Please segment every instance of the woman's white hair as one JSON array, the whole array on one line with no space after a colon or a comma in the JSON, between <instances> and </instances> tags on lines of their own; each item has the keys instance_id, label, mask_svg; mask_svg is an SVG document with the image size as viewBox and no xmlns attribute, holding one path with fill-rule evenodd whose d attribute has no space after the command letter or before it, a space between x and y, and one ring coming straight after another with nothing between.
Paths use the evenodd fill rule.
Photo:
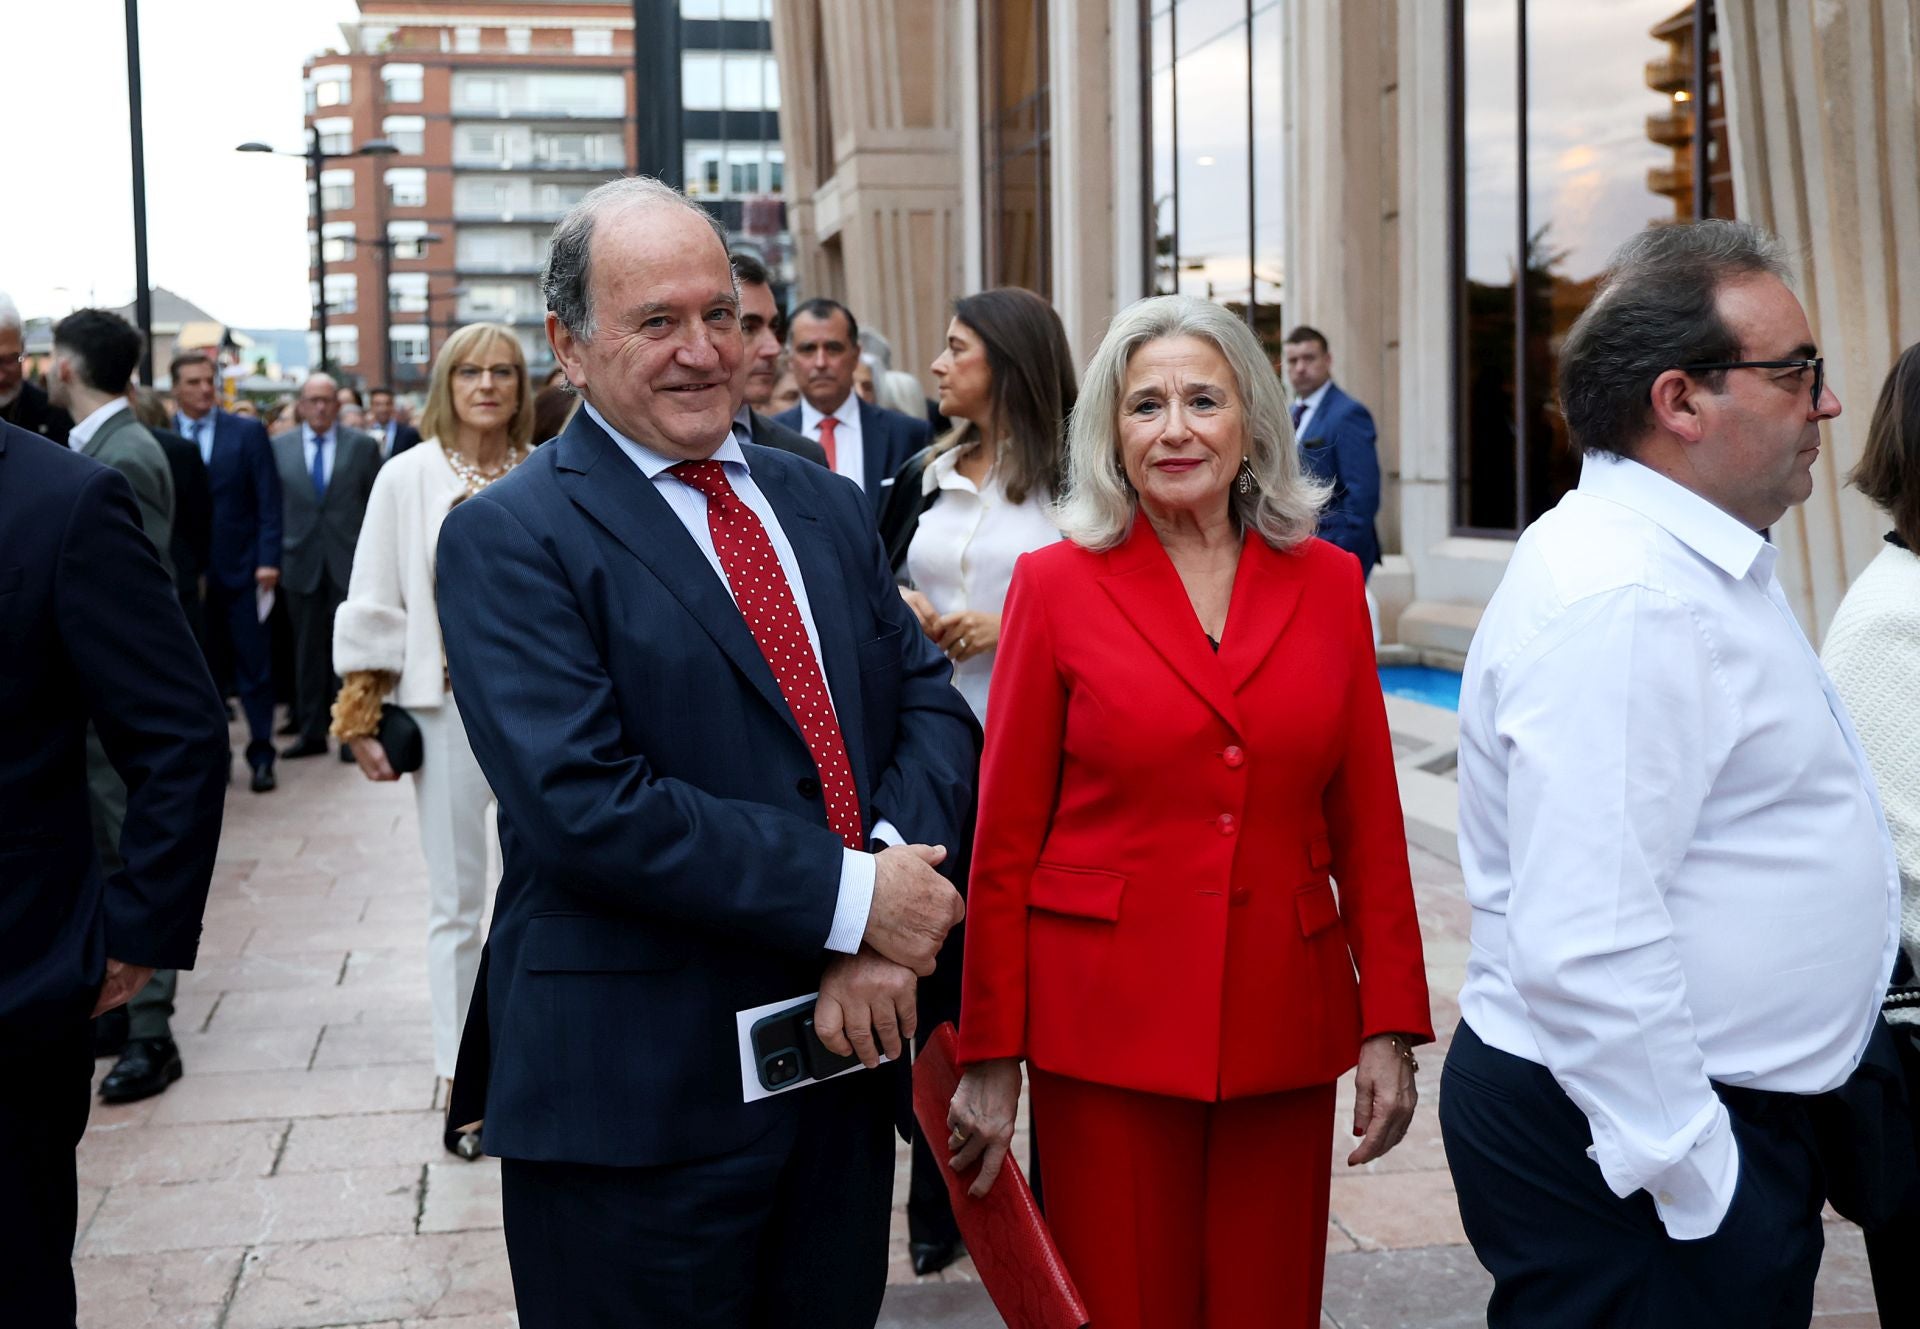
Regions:
<instances>
[{"instance_id":1,"label":"woman's white hair","mask_svg":"<svg viewBox=\"0 0 1920 1329\"><path fill-rule=\"evenodd\" d=\"M1249 327L1225 307L1192 296L1170 295L1143 299L1118 313L1085 373L1069 430L1066 487L1054 517L1063 534L1085 548L1104 551L1127 539L1139 503L1123 469L1118 415L1130 359L1140 347L1161 339L1192 337L1212 344L1229 364L1246 424L1246 460L1254 480L1253 493L1241 494L1236 482L1230 490L1231 509L1243 529L1255 531L1273 547L1284 551L1311 537L1330 488L1302 473L1279 378Z\"/></svg>"}]
</instances>

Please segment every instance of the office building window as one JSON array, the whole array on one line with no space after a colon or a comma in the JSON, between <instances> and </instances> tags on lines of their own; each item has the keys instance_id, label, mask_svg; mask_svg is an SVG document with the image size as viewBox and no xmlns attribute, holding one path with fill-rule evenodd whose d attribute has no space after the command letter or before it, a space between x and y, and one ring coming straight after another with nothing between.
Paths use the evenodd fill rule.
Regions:
<instances>
[{"instance_id":1,"label":"office building window","mask_svg":"<svg viewBox=\"0 0 1920 1329\"><path fill-rule=\"evenodd\" d=\"M350 222L327 222L322 226L321 247L325 260L330 263L351 261L356 253L356 223Z\"/></svg>"},{"instance_id":2,"label":"office building window","mask_svg":"<svg viewBox=\"0 0 1920 1329\"><path fill-rule=\"evenodd\" d=\"M424 150L424 137L425 117L412 115L386 116L382 122L382 134L404 155L420 155Z\"/></svg>"},{"instance_id":3,"label":"office building window","mask_svg":"<svg viewBox=\"0 0 1920 1329\"><path fill-rule=\"evenodd\" d=\"M1043 295L1050 295L1050 98L1047 0L980 0L982 227L987 284L1021 286Z\"/></svg>"},{"instance_id":4,"label":"office building window","mask_svg":"<svg viewBox=\"0 0 1920 1329\"><path fill-rule=\"evenodd\" d=\"M722 19L771 21L771 0L681 0L681 17L688 19Z\"/></svg>"},{"instance_id":5,"label":"office building window","mask_svg":"<svg viewBox=\"0 0 1920 1329\"><path fill-rule=\"evenodd\" d=\"M357 311L357 277L353 274L329 273L325 279L326 304L330 313L353 313Z\"/></svg>"},{"instance_id":6,"label":"office building window","mask_svg":"<svg viewBox=\"0 0 1920 1329\"><path fill-rule=\"evenodd\" d=\"M309 72L307 84L307 108L310 113L318 110L349 105L352 99L351 70L346 66L316 66Z\"/></svg>"},{"instance_id":7,"label":"office building window","mask_svg":"<svg viewBox=\"0 0 1920 1329\"><path fill-rule=\"evenodd\" d=\"M573 34L573 53L577 55L590 56L609 56L613 54L613 32L608 29L574 29Z\"/></svg>"},{"instance_id":8,"label":"office building window","mask_svg":"<svg viewBox=\"0 0 1920 1329\"><path fill-rule=\"evenodd\" d=\"M526 27L507 27L506 32L506 41L509 54L527 54L531 49L531 30Z\"/></svg>"},{"instance_id":9,"label":"office building window","mask_svg":"<svg viewBox=\"0 0 1920 1329\"><path fill-rule=\"evenodd\" d=\"M430 274L422 272L403 272L389 274L389 312L394 313L423 314L428 311Z\"/></svg>"},{"instance_id":10,"label":"office building window","mask_svg":"<svg viewBox=\"0 0 1920 1329\"><path fill-rule=\"evenodd\" d=\"M328 355L333 364L345 367L356 366L359 362L359 328L352 324L330 324L327 330Z\"/></svg>"},{"instance_id":11,"label":"office building window","mask_svg":"<svg viewBox=\"0 0 1920 1329\"><path fill-rule=\"evenodd\" d=\"M771 51L687 51L682 54L682 104L688 110L778 111L780 100L778 68Z\"/></svg>"},{"instance_id":12,"label":"office building window","mask_svg":"<svg viewBox=\"0 0 1920 1329\"><path fill-rule=\"evenodd\" d=\"M352 135L353 131L352 119L345 117L329 117L314 120L313 127L319 137L319 146L323 154L345 156L353 151Z\"/></svg>"},{"instance_id":13,"label":"office building window","mask_svg":"<svg viewBox=\"0 0 1920 1329\"><path fill-rule=\"evenodd\" d=\"M1600 11L1577 0L1451 0L1454 85L1452 172L1456 337L1453 525L1456 532L1511 538L1576 484L1580 465L1557 402L1560 349L1572 324L1590 303L1610 252L1651 223L1731 213L1732 199L1711 7L1675 9L1674 0L1622 0ZM1705 69L1695 68L1695 35L1705 35ZM1695 160L1703 165L1708 187L1695 193Z\"/></svg>"},{"instance_id":14,"label":"office building window","mask_svg":"<svg viewBox=\"0 0 1920 1329\"><path fill-rule=\"evenodd\" d=\"M351 209L354 204L354 171L349 168L330 168L321 170L319 177L320 202L324 211L340 211Z\"/></svg>"},{"instance_id":15,"label":"office building window","mask_svg":"<svg viewBox=\"0 0 1920 1329\"><path fill-rule=\"evenodd\" d=\"M383 65L381 75L386 102L390 104L415 104L424 99L424 70L421 64L396 64Z\"/></svg>"},{"instance_id":16,"label":"office building window","mask_svg":"<svg viewBox=\"0 0 1920 1329\"><path fill-rule=\"evenodd\" d=\"M398 364L418 365L429 363L430 356L428 328L423 324L396 324L389 329L389 338L394 361Z\"/></svg>"},{"instance_id":17,"label":"office building window","mask_svg":"<svg viewBox=\"0 0 1920 1329\"><path fill-rule=\"evenodd\" d=\"M476 26L461 26L454 29L454 49L456 53L478 53L481 48L481 29Z\"/></svg>"},{"instance_id":18,"label":"office building window","mask_svg":"<svg viewBox=\"0 0 1920 1329\"><path fill-rule=\"evenodd\" d=\"M423 221L392 221L388 223L387 234L393 260L405 260L420 259L426 257L427 235L427 223Z\"/></svg>"},{"instance_id":19,"label":"office building window","mask_svg":"<svg viewBox=\"0 0 1920 1329\"><path fill-rule=\"evenodd\" d=\"M426 170L419 168L393 168L385 172L385 182L387 187L389 206L396 208L416 208L426 206Z\"/></svg>"}]
</instances>

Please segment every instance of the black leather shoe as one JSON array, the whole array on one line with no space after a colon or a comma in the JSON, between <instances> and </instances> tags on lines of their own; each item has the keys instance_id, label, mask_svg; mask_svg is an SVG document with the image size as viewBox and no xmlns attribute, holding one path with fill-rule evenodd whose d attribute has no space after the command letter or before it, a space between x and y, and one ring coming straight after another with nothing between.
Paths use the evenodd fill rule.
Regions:
<instances>
[{"instance_id":1,"label":"black leather shoe","mask_svg":"<svg viewBox=\"0 0 1920 1329\"><path fill-rule=\"evenodd\" d=\"M469 1162L476 1161L484 1155L480 1130L462 1131L449 1127L443 1134L443 1142L447 1151Z\"/></svg>"},{"instance_id":2,"label":"black leather shoe","mask_svg":"<svg viewBox=\"0 0 1920 1329\"><path fill-rule=\"evenodd\" d=\"M964 1251L963 1243L957 1240L948 1242L910 1242L911 1264L917 1276L926 1276L939 1272L954 1263Z\"/></svg>"},{"instance_id":3,"label":"black leather shoe","mask_svg":"<svg viewBox=\"0 0 1920 1329\"><path fill-rule=\"evenodd\" d=\"M253 768L250 785L251 791L257 793L273 791L278 785L271 763L263 763Z\"/></svg>"},{"instance_id":4,"label":"black leather shoe","mask_svg":"<svg viewBox=\"0 0 1920 1329\"><path fill-rule=\"evenodd\" d=\"M104 1079L99 1090L102 1102L113 1104L134 1102L157 1095L183 1076L183 1066L175 1042L170 1038L142 1038L130 1040L115 1066Z\"/></svg>"},{"instance_id":5,"label":"black leather shoe","mask_svg":"<svg viewBox=\"0 0 1920 1329\"><path fill-rule=\"evenodd\" d=\"M280 751L280 756L285 759L296 759L327 755L328 747L324 740L303 740Z\"/></svg>"},{"instance_id":6,"label":"black leather shoe","mask_svg":"<svg viewBox=\"0 0 1920 1329\"><path fill-rule=\"evenodd\" d=\"M127 1044L129 1032L129 1014L124 1004L94 1019L92 1028L93 1052L95 1058L119 1056Z\"/></svg>"}]
</instances>

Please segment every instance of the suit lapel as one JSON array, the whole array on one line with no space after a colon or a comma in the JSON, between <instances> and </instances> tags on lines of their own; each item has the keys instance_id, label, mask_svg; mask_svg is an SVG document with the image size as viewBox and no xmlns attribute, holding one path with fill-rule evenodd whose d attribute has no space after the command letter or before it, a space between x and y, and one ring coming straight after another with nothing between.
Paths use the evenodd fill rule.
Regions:
<instances>
[{"instance_id":1,"label":"suit lapel","mask_svg":"<svg viewBox=\"0 0 1920 1329\"><path fill-rule=\"evenodd\" d=\"M619 450L617 446L583 410L576 413L565 432L551 446L559 449L558 478L565 494L639 560L677 600L796 734L801 733L768 665L736 605L699 548L654 485Z\"/></svg>"},{"instance_id":2,"label":"suit lapel","mask_svg":"<svg viewBox=\"0 0 1920 1329\"><path fill-rule=\"evenodd\" d=\"M1145 516L1136 516L1127 541L1107 554L1109 572L1100 578L1100 584L1128 620L1166 661L1177 676L1238 732L1241 726L1232 689L1195 615L1184 586ZM1230 607L1227 636L1233 633L1233 613ZM1240 566L1244 572L1247 555L1243 552ZM1242 574L1236 572L1236 591Z\"/></svg>"},{"instance_id":3,"label":"suit lapel","mask_svg":"<svg viewBox=\"0 0 1920 1329\"><path fill-rule=\"evenodd\" d=\"M1235 579L1218 662L1230 686L1237 694L1266 659L1297 608L1302 591L1302 562L1299 557L1277 552L1256 534L1247 538Z\"/></svg>"}]
</instances>

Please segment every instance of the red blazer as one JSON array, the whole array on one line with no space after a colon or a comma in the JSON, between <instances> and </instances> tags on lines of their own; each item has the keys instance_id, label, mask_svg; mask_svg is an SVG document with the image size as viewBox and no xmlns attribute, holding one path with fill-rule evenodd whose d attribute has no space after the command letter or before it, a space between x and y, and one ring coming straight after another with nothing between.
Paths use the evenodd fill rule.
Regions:
<instances>
[{"instance_id":1,"label":"red blazer","mask_svg":"<svg viewBox=\"0 0 1920 1329\"><path fill-rule=\"evenodd\" d=\"M1021 558L1006 602L991 691L969 898L960 1037L963 1062L1022 1055L1042 1070L1117 1087L1212 1102L1330 1082L1355 1064L1361 1039L1390 1031L1430 1039L1430 1011L1391 748L1358 561L1318 539L1281 554L1255 536L1245 541L1218 655L1210 648L1175 569L1144 518L1122 545L1100 554L1064 542Z\"/></svg>"}]
</instances>

